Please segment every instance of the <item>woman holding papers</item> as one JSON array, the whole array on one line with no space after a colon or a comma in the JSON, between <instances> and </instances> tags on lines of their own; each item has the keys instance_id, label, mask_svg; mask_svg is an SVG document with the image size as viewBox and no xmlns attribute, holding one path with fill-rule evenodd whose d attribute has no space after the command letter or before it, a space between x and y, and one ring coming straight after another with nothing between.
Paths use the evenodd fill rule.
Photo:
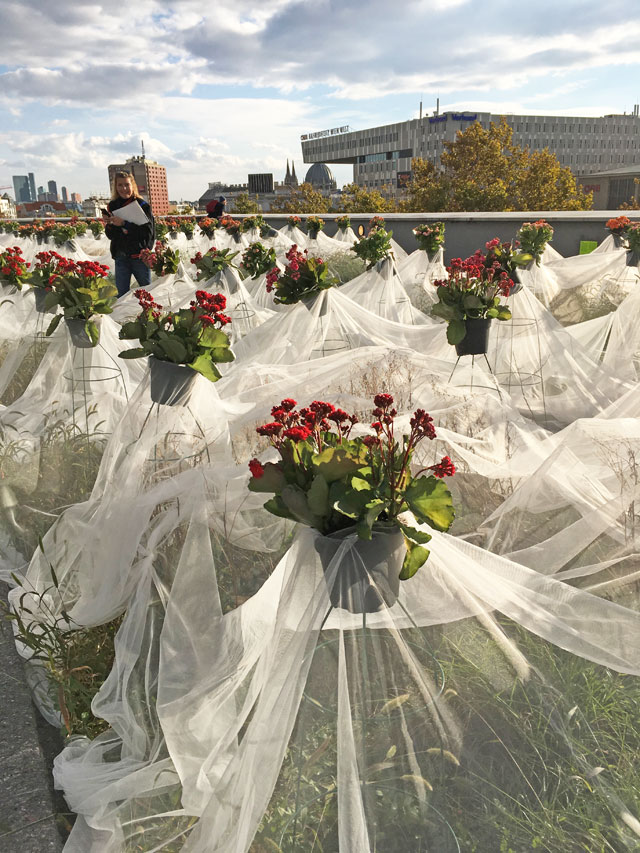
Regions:
<instances>
[{"instance_id":1,"label":"woman holding papers","mask_svg":"<svg viewBox=\"0 0 640 853\"><path fill-rule=\"evenodd\" d=\"M108 216L104 215L105 232L111 243L111 254L115 262L115 279L119 297L129 292L132 273L140 286L149 286L151 279L151 272L139 257L141 250L153 247L155 240L155 225L149 204L140 197L136 181L131 173L118 170L113 177L112 196L108 206Z\"/></svg>"}]
</instances>

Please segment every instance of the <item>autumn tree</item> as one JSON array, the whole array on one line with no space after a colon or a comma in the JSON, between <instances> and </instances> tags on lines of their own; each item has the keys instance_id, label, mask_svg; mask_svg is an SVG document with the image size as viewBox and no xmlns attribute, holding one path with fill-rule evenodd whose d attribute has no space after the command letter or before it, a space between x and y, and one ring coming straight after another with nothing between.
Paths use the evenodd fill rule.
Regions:
<instances>
[{"instance_id":1,"label":"autumn tree","mask_svg":"<svg viewBox=\"0 0 640 853\"><path fill-rule=\"evenodd\" d=\"M325 213L329 211L330 207L330 200L319 192L309 183L306 182L301 184L298 188L292 188L291 194L286 197L274 200L271 204L270 208L270 212L274 213L278 212L287 213L304 213L308 214L317 213Z\"/></svg>"},{"instance_id":2,"label":"autumn tree","mask_svg":"<svg viewBox=\"0 0 640 853\"><path fill-rule=\"evenodd\" d=\"M491 122L488 129L484 129L479 122L474 122L467 130L458 132L454 141L444 143L440 170L426 160L414 159L412 165L412 179L408 187L408 197L403 206L404 210L445 211L480 211L590 209L593 196L579 188L569 168L562 167L556 156L547 149L533 152L513 143L513 130L504 117L499 125Z\"/></svg>"},{"instance_id":3,"label":"autumn tree","mask_svg":"<svg viewBox=\"0 0 640 853\"><path fill-rule=\"evenodd\" d=\"M382 193L377 190L369 190L354 183L351 183L344 186L337 207L335 208L336 212L349 213L369 212L374 213L392 212L396 210L397 206L394 199L385 197Z\"/></svg>"},{"instance_id":4,"label":"autumn tree","mask_svg":"<svg viewBox=\"0 0 640 853\"><path fill-rule=\"evenodd\" d=\"M640 210L640 195L639 197L637 191L638 190L634 189L634 194L630 198L628 202L622 203L619 207L620 210ZM640 179L634 177L634 183L636 187L640 186Z\"/></svg>"},{"instance_id":5,"label":"autumn tree","mask_svg":"<svg viewBox=\"0 0 640 853\"><path fill-rule=\"evenodd\" d=\"M256 201L251 199L247 193L240 193L236 198L233 204L233 210L235 213L246 214L254 214L260 212L260 206Z\"/></svg>"}]
</instances>

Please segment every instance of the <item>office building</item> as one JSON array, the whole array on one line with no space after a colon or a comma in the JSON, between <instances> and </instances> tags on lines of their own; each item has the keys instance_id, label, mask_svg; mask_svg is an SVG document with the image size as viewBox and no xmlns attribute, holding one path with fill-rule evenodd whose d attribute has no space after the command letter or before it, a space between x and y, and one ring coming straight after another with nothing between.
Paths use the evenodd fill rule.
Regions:
<instances>
[{"instance_id":1,"label":"office building","mask_svg":"<svg viewBox=\"0 0 640 853\"><path fill-rule=\"evenodd\" d=\"M251 194L259 194L272 193L274 188L273 173L261 173L257 174L248 174L248 192Z\"/></svg>"},{"instance_id":2,"label":"office building","mask_svg":"<svg viewBox=\"0 0 640 853\"><path fill-rule=\"evenodd\" d=\"M57 184L55 180L49 180L48 183L48 191L47 195L48 197L48 201L57 201L59 200L57 188Z\"/></svg>"},{"instance_id":3,"label":"office building","mask_svg":"<svg viewBox=\"0 0 640 853\"><path fill-rule=\"evenodd\" d=\"M30 195L30 201L36 201L37 199L35 180L34 173L29 172L28 175Z\"/></svg>"},{"instance_id":4,"label":"office building","mask_svg":"<svg viewBox=\"0 0 640 853\"><path fill-rule=\"evenodd\" d=\"M453 142L458 131L465 131L475 120L488 130L490 122L499 123L503 116L484 112L436 111L433 115L359 131L344 127L303 135L301 143L304 162L318 164L353 163L353 179L358 185L369 188L387 188L394 194L411 179L411 158L423 158L438 164L446 142ZM640 164L640 109L637 104L631 114L590 117L509 114L504 117L513 130L513 142L534 151L547 148L556 155L561 165L569 167L576 177L601 170L619 168Z\"/></svg>"},{"instance_id":5,"label":"office building","mask_svg":"<svg viewBox=\"0 0 640 853\"><path fill-rule=\"evenodd\" d=\"M68 198L68 194L67 189L64 185L62 188L61 186L62 201L66 203L69 199Z\"/></svg>"},{"instance_id":6,"label":"office building","mask_svg":"<svg viewBox=\"0 0 640 853\"><path fill-rule=\"evenodd\" d=\"M70 201L79 205L81 205L82 201L81 194L74 192L75 193L71 193L70 200Z\"/></svg>"},{"instance_id":7,"label":"office building","mask_svg":"<svg viewBox=\"0 0 640 853\"><path fill-rule=\"evenodd\" d=\"M28 176L12 176L16 204L29 202L32 201L29 180Z\"/></svg>"},{"instance_id":8,"label":"office building","mask_svg":"<svg viewBox=\"0 0 640 853\"><path fill-rule=\"evenodd\" d=\"M130 157L124 164L112 164L108 166L109 186L111 187L115 173L119 171L126 171L132 174L138 187L141 197L148 201L154 216L165 215L169 212L169 202L165 167L154 161L148 160L144 155Z\"/></svg>"}]
</instances>

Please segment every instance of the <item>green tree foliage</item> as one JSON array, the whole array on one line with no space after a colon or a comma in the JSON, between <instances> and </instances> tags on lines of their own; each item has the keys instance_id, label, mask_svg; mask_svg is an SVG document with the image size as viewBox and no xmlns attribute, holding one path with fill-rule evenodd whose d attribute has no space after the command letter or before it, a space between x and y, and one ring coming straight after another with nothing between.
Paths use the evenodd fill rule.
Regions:
<instances>
[{"instance_id":1,"label":"green tree foliage","mask_svg":"<svg viewBox=\"0 0 640 853\"><path fill-rule=\"evenodd\" d=\"M392 212L398 209L395 200L391 198L387 198L377 190L368 190L353 183L344 186L336 210L345 213L351 213L368 212L375 213Z\"/></svg>"},{"instance_id":2,"label":"green tree foliage","mask_svg":"<svg viewBox=\"0 0 640 853\"><path fill-rule=\"evenodd\" d=\"M251 199L247 193L240 193L235 200L233 207L234 213L246 214L260 213L260 207L256 201Z\"/></svg>"},{"instance_id":3,"label":"green tree foliage","mask_svg":"<svg viewBox=\"0 0 640 853\"><path fill-rule=\"evenodd\" d=\"M324 196L319 192L313 188L312 184L304 182L297 188L292 188L291 194L285 198L277 199L271 204L270 210L273 214L277 212L302 214L325 213L330 210L330 199Z\"/></svg>"},{"instance_id":4,"label":"green tree foliage","mask_svg":"<svg viewBox=\"0 0 640 853\"><path fill-rule=\"evenodd\" d=\"M417 157L412 164L412 180L408 187L408 198L402 203L402 209L408 211L445 211L566 210L591 209L592 195L581 190L569 168L562 167L554 154L546 148L540 151L531 151L513 143L513 131L504 117L499 124L491 123L487 131L476 121L465 131L458 132L454 141L444 143L445 150L441 157L442 168L438 169L430 162Z\"/></svg>"}]
</instances>

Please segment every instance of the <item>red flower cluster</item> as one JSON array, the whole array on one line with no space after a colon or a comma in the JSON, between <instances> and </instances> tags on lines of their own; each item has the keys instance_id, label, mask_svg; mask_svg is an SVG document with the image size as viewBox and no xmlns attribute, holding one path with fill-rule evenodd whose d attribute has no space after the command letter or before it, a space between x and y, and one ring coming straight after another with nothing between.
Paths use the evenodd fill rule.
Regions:
<instances>
[{"instance_id":1,"label":"red flower cluster","mask_svg":"<svg viewBox=\"0 0 640 853\"><path fill-rule=\"evenodd\" d=\"M329 432L334 424L337 429L339 443L348 436L357 419L356 415L351 415L327 402L315 400L307 407L296 410L297 401L286 397L279 405L273 407L271 411L273 421L257 427L256 431L259 435L271 438L273 446L280 447L285 438L297 442L313 437L319 451L323 444L322 432Z\"/></svg>"},{"instance_id":2,"label":"red flower cluster","mask_svg":"<svg viewBox=\"0 0 640 853\"><path fill-rule=\"evenodd\" d=\"M231 318L227 315L222 313L226 306L226 297L222 294L212 294L199 289L196 293L196 301L191 303L191 307L194 312L201 308L202 313L200 317L201 322L206 326L210 326L217 322L222 326L226 325L231 322Z\"/></svg>"},{"instance_id":3,"label":"red flower cluster","mask_svg":"<svg viewBox=\"0 0 640 853\"><path fill-rule=\"evenodd\" d=\"M628 225L630 225L631 221L627 216L624 215L609 219L606 224L606 228L610 230L614 234L618 235L623 234Z\"/></svg>"},{"instance_id":4,"label":"red flower cluster","mask_svg":"<svg viewBox=\"0 0 640 853\"><path fill-rule=\"evenodd\" d=\"M261 478L264 474L264 468L258 459L254 458L249 463L249 468L253 477L257 479Z\"/></svg>"},{"instance_id":5,"label":"red flower cluster","mask_svg":"<svg viewBox=\"0 0 640 853\"><path fill-rule=\"evenodd\" d=\"M455 474L455 466L449 456L444 456L438 464L429 467L435 477L439 478L443 478L447 476L451 476Z\"/></svg>"},{"instance_id":6,"label":"red flower cluster","mask_svg":"<svg viewBox=\"0 0 640 853\"><path fill-rule=\"evenodd\" d=\"M0 253L0 274L6 278L13 282L18 281L26 273L31 264L24 260L20 247L13 246Z\"/></svg>"}]
</instances>

